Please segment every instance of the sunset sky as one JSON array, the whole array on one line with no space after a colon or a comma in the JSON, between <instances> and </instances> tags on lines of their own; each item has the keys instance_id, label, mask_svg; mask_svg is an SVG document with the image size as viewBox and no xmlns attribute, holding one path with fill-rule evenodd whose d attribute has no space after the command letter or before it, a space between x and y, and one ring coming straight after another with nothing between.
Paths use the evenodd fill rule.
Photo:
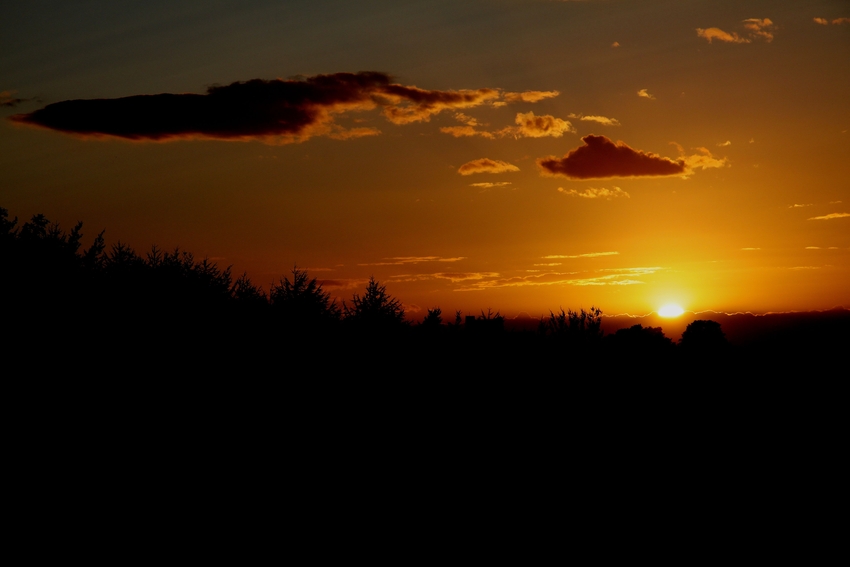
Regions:
<instances>
[{"instance_id":1,"label":"sunset sky","mask_svg":"<svg viewBox=\"0 0 850 567\"><path fill-rule=\"evenodd\" d=\"M772 311L850 307L850 4L845 0L584 0L365 0L222 0L121 2L36 0L5 6L0 34L0 204L21 222L39 212L68 229L81 219L86 245L103 228L109 246L120 240L140 252L177 246L249 276L266 289L297 263L340 299L349 299L372 275L403 301L410 319L420 320L426 308L440 306L445 315L491 308L507 316L597 305L607 314L651 312L671 302L691 311Z\"/></svg>"}]
</instances>

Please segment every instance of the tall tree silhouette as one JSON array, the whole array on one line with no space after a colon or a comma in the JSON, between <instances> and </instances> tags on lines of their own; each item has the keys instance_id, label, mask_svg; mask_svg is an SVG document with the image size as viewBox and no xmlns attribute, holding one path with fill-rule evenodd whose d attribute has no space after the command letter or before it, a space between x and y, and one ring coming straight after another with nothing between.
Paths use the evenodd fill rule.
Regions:
<instances>
[{"instance_id":1,"label":"tall tree silhouette","mask_svg":"<svg viewBox=\"0 0 850 567\"><path fill-rule=\"evenodd\" d=\"M269 296L274 317L279 319L288 329L295 330L299 328L315 328L325 327L338 321L341 315L341 311L329 293L325 292L316 278L310 278L305 270L300 269L296 266L291 270L292 280L287 277L280 280L278 284L272 284Z\"/></svg>"},{"instance_id":2,"label":"tall tree silhouette","mask_svg":"<svg viewBox=\"0 0 850 567\"><path fill-rule=\"evenodd\" d=\"M350 306L343 301L343 312L345 321L357 327L373 330L390 330L405 326L404 310L399 300L387 294L386 287L377 281L371 276L365 292L362 296L355 293L352 298Z\"/></svg>"}]
</instances>

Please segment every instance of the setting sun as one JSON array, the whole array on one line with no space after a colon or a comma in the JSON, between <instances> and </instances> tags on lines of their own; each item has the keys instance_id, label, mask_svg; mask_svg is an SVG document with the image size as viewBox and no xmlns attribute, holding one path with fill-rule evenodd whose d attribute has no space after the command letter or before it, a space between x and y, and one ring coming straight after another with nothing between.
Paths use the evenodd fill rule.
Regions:
<instances>
[{"instance_id":1,"label":"setting sun","mask_svg":"<svg viewBox=\"0 0 850 567\"><path fill-rule=\"evenodd\" d=\"M658 311L658 315L662 317L672 318L673 317L677 317L683 314L684 310L679 306L675 304L668 304L661 307Z\"/></svg>"}]
</instances>

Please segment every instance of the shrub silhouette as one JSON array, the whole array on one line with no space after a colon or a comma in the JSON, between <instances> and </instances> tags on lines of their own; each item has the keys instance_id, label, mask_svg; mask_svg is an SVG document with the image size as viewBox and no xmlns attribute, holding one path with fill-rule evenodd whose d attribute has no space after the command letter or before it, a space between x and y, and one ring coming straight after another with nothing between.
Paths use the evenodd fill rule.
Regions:
<instances>
[{"instance_id":1,"label":"shrub silhouette","mask_svg":"<svg viewBox=\"0 0 850 567\"><path fill-rule=\"evenodd\" d=\"M571 310L565 311L561 308L557 314L551 311L549 318L541 317L539 330L542 334L562 339L581 342L594 342L602 338L603 333L601 329L601 309L592 306L588 312L582 309L578 312Z\"/></svg>"}]
</instances>

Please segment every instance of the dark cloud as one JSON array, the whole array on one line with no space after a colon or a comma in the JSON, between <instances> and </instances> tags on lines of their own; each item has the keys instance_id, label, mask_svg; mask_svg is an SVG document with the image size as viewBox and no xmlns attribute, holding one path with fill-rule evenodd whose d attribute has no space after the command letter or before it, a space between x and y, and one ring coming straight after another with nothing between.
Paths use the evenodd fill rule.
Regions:
<instances>
[{"instance_id":1,"label":"dark cloud","mask_svg":"<svg viewBox=\"0 0 850 567\"><path fill-rule=\"evenodd\" d=\"M23 102L26 102L35 99L28 99L20 98L13 96L16 91L0 91L0 106L5 107L13 107Z\"/></svg>"},{"instance_id":2,"label":"dark cloud","mask_svg":"<svg viewBox=\"0 0 850 567\"><path fill-rule=\"evenodd\" d=\"M634 149L620 141L614 142L604 136L589 135L582 138L584 145L572 150L562 158L551 156L537 160L538 165L542 168L544 175L561 176L577 179L683 175L688 172L684 159L674 160Z\"/></svg>"},{"instance_id":3,"label":"dark cloud","mask_svg":"<svg viewBox=\"0 0 850 567\"><path fill-rule=\"evenodd\" d=\"M386 119L396 124L424 121L443 110L474 107L499 98L502 93L496 89L433 91L393 83L389 75L377 71L312 76L296 80L267 80L257 79L209 88L206 94L172 94L142 95L113 99L70 100L51 104L35 112L9 117L13 121L83 136L113 136L133 140L167 140L185 138L206 138L230 140L260 139L269 143L288 143L302 141L317 135L346 138L377 134L375 128L358 128L347 130L334 122L335 115L347 112L382 108Z\"/></svg>"}]
</instances>

